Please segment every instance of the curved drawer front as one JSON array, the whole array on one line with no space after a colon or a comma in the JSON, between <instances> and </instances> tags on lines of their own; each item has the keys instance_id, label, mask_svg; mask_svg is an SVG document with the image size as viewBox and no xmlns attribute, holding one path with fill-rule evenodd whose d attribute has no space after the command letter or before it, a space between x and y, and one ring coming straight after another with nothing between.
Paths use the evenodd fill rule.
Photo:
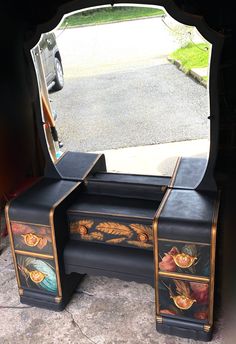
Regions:
<instances>
[{"instance_id":1,"label":"curved drawer front","mask_svg":"<svg viewBox=\"0 0 236 344\"><path fill-rule=\"evenodd\" d=\"M209 277L210 273L210 245L203 243L179 242L181 241L159 239L158 244L159 260L158 267L159 271L163 272L176 273L186 274L196 276L204 276Z\"/></svg>"},{"instance_id":2,"label":"curved drawer front","mask_svg":"<svg viewBox=\"0 0 236 344\"><path fill-rule=\"evenodd\" d=\"M53 253L52 241L51 228L48 226L35 224L23 223L11 221L11 227L15 250L29 251L34 253L52 255Z\"/></svg>"},{"instance_id":3,"label":"curved drawer front","mask_svg":"<svg viewBox=\"0 0 236 344\"><path fill-rule=\"evenodd\" d=\"M34 257L26 255L18 254L17 253L16 258L21 288L26 288L35 289L45 293L50 294L57 295L58 292L57 281L54 259L44 259L40 257Z\"/></svg>"},{"instance_id":4,"label":"curved drawer front","mask_svg":"<svg viewBox=\"0 0 236 344\"><path fill-rule=\"evenodd\" d=\"M77 240L97 242L113 245L116 245L153 250L153 230L151 221L142 222L138 219L124 219L116 217L80 216L82 215L69 214L69 225L71 238Z\"/></svg>"},{"instance_id":5,"label":"curved drawer front","mask_svg":"<svg viewBox=\"0 0 236 344\"><path fill-rule=\"evenodd\" d=\"M159 280L158 292L159 294L159 314L162 315L177 318L185 318L196 321L202 323L207 323L209 319L209 284L206 282L189 281L189 280L169 278L162 278L162 276Z\"/></svg>"}]
</instances>

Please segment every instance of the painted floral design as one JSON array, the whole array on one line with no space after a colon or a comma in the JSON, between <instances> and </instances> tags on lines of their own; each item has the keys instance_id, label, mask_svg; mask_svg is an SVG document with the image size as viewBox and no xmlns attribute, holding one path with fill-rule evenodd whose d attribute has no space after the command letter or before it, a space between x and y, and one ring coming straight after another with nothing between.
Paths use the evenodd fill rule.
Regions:
<instances>
[{"instance_id":1,"label":"painted floral design","mask_svg":"<svg viewBox=\"0 0 236 344\"><path fill-rule=\"evenodd\" d=\"M50 227L35 225L27 224L12 222L11 225L16 250L17 249L34 251L39 252L43 251L43 253L52 253L52 242L51 231Z\"/></svg>"},{"instance_id":2,"label":"painted floral design","mask_svg":"<svg viewBox=\"0 0 236 344\"><path fill-rule=\"evenodd\" d=\"M177 269L177 267L175 262L173 258L173 254L174 255L178 253L178 249L175 247L173 247L167 254L166 252L163 258L162 257L160 264L159 262L159 267L161 271L170 272L175 272Z\"/></svg>"},{"instance_id":3,"label":"painted floral design","mask_svg":"<svg viewBox=\"0 0 236 344\"><path fill-rule=\"evenodd\" d=\"M193 318L197 320L205 322L208 318L208 302L209 286L207 283L193 282L189 282L184 280L172 279L170 278L160 279L159 287L159 291L160 313L167 316L175 316L182 317Z\"/></svg>"},{"instance_id":4,"label":"painted floral design","mask_svg":"<svg viewBox=\"0 0 236 344\"><path fill-rule=\"evenodd\" d=\"M55 294L57 293L57 282L55 269L53 261L20 255L18 255L17 258L18 269L19 269L21 283L23 287L40 289L43 291Z\"/></svg>"},{"instance_id":5,"label":"painted floral design","mask_svg":"<svg viewBox=\"0 0 236 344\"><path fill-rule=\"evenodd\" d=\"M206 245L200 245L180 243L175 243L173 240L173 243L159 241L159 270L166 272L175 272L191 274L202 276L209 276L210 264L210 246Z\"/></svg>"},{"instance_id":6,"label":"painted floral design","mask_svg":"<svg viewBox=\"0 0 236 344\"><path fill-rule=\"evenodd\" d=\"M204 304L208 303L208 288L209 290L208 284L204 283L190 282L190 285L193 292L193 296L199 304Z\"/></svg>"}]
</instances>

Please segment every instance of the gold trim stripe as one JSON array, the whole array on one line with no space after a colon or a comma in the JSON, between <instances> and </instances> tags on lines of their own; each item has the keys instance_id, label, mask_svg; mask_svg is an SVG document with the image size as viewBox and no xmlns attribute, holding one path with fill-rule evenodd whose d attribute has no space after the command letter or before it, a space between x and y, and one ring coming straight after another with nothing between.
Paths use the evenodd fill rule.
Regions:
<instances>
[{"instance_id":1,"label":"gold trim stripe","mask_svg":"<svg viewBox=\"0 0 236 344\"><path fill-rule=\"evenodd\" d=\"M179 243L190 244L194 244L204 246L211 246L211 244L209 243L205 243L193 241L176 240L175 239L159 238L158 239L159 243L160 241L167 242Z\"/></svg>"},{"instance_id":2,"label":"gold trim stripe","mask_svg":"<svg viewBox=\"0 0 236 344\"><path fill-rule=\"evenodd\" d=\"M173 188L176 178L180 163L182 158L180 157L178 157L174 170L173 174L170 181L169 188Z\"/></svg>"},{"instance_id":3,"label":"gold trim stripe","mask_svg":"<svg viewBox=\"0 0 236 344\"><path fill-rule=\"evenodd\" d=\"M180 273L172 273L161 271L159 271L159 276L163 277L179 279L182 279L190 281L197 281L201 282L208 283L210 282L210 278L201 276L192 275Z\"/></svg>"},{"instance_id":4,"label":"gold trim stripe","mask_svg":"<svg viewBox=\"0 0 236 344\"><path fill-rule=\"evenodd\" d=\"M41 258L48 259L53 259L55 258L51 255L44 254L27 251L21 250L15 250L15 252L16 254L29 256Z\"/></svg>"},{"instance_id":5,"label":"gold trim stripe","mask_svg":"<svg viewBox=\"0 0 236 344\"><path fill-rule=\"evenodd\" d=\"M10 222L12 223L16 223L28 225L39 226L47 227L50 228L50 225L41 224L33 223L28 222L24 221L11 220Z\"/></svg>"},{"instance_id":6,"label":"gold trim stripe","mask_svg":"<svg viewBox=\"0 0 236 344\"><path fill-rule=\"evenodd\" d=\"M168 189L164 196L158 209L155 215L153 222L153 230L154 258L154 266L155 286L155 299L156 315L158 316L160 312L159 297L159 291L158 287L159 283L159 277L158 258L158 254L159 256L158 249L158 220L162 211L171 192L171 189Z\"/></svg>"}]
</instances>

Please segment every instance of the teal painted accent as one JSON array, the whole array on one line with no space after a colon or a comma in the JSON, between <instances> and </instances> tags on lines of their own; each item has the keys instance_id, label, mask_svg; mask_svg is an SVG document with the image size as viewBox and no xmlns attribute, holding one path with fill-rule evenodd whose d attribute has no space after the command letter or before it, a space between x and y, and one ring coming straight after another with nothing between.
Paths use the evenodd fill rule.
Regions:
<instances>
[{"instance_id":1,"label":"teal painted accent","mask_svg":"<svg viewBox=\"0 0 236 344\"><path fill-rule=\"evenodd\" d=\"M56 274L54 268L48 263L42 260L34 258L26 258L25 260L25 264L26 268L30 271L35 270L37 270L45 274L46 274L46 276L43 280L42 282L37 284L39 286L46 291L54 293L57 293L57 283Z\"/></svg>"}]
</instances>

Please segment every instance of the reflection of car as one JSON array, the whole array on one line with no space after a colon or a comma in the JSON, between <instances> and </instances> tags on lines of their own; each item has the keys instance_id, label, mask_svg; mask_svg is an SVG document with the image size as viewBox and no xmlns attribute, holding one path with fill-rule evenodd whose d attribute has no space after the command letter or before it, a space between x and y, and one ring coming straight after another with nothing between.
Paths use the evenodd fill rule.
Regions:
<instances>
[{"instance_id":1,"label":"reflection of car","mask_svg":"<svg viewBox=\"0 0 236 344\"><path fill-rule=\"evenodd\" d=\"M61 57L56 41L56 37L54 33L50 32L51 33L46 33L42 35L39 45L41 53L42 62L44 67L45 76L47 85L49 90L56 91L61 90L64 85L64 78Z\"/></svg>"}]
</instances>

